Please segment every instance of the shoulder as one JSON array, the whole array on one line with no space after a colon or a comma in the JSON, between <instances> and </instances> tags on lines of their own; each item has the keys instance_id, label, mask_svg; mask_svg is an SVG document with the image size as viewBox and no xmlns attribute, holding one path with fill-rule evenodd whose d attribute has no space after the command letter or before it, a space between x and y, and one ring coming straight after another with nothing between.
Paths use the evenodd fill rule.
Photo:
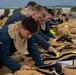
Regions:
<instances>
[{"instance_id":1,"label":"shoulder","mask_svg":"<svg viewBox=\"0 0 76 75\"><path fill-rule=\"evenodd\" d=\"M8 33L8 26L4 26L0 31L0 36L2 40L6 40L9 41L11 39Z\"/></svg>"}]
</instances>

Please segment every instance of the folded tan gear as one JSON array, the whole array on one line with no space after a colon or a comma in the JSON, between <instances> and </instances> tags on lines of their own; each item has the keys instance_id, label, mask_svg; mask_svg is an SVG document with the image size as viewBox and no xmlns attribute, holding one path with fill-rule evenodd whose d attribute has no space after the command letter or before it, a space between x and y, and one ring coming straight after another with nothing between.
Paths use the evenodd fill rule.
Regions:
<instances>
[{"instance_id":1,"label":"folded tan gear","mask_svg":"<svg viewBox=\"0 0 76 75\"><path fill-rule=\"evenodd\" d=\"M28 70L20 70L18 71L17 71L13 74L16 75L45 75L36 71Z\"/></svg>"},{"instance_id":2,"label":"folded tan gear","mask_svg":"<svg viewBox=\"0 0 76 75\"><path fill-rule=\"evenodd\" d=\"M65 34L67 35L69 33L69 29L68 29L64 27L60 27L62 28L58 28L57 33L58 34L62 35Z\"/></svg>"},{"instance_id":3,"label":"folded tan gear","mask_svg":"<svg viewBox=\"0 0 76 75\"><path fill-rule=\"evenodd\" d=\"M45 58L43 60L45 64L49 64L50 63L51 64L55 62L63 60L68 59L68 60L75 59L76 55L76 52L74 51L69 51L65 52L60 52L58 56L58 57Z\"/></svg>"},{"instance_id":4,"label":"folded tan gear","mask_svg":"<svg viewBox=\"0 0 76 75\"><path fill-rule=\"evenodd\" d=\"M8 74L3 74L6 75L15 75L10 73Z\"/></svg>"},{"instance_id":5,"label":"folded tan gear","mask_svg":"<svg viewBox=\"0 0 76 75\"><path fill-rule=\"evenodd\" d=\"M63 68L62 71L65 75L76 75L76 69L71 69Z\"/></svg>"},{"instance_id":6,"label":"folded tan gear","mask_svg":"<svg viewBox=\"0 0 76 75\"><path fill-rule=\"evenodd\" d=\"M59 43L53 40L49 41L48 41L51 45L56 47L64 45L62 44L64 43Z\"/></svg>"}]
</instances>

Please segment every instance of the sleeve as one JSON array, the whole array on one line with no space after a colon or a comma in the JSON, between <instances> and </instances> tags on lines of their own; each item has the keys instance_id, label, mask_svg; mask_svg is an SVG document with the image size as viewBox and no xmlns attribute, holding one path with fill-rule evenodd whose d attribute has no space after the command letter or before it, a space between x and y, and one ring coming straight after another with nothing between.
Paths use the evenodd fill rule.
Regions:
<instances>
[{"instance_id":1,"label":"sleeve","mask_svg":"<svg viewBox=\"0 0 76 75\"><path fill-rule=\"evenodd\" d=\"M50 37L51 38L55 38L55 37L50 31L49 24L47 22L46 26L46 30L45 31L46 35Z\"/></svg>"},{"instance_id":2,"label":"sleeve","mask_svg":"<svg viewBox=\"0 0 76 75\"><path fill-rule=\"evenodd\" d=\"M28 50L30 55L33 59L35 63L37 66L41 66L44 65L43 61L41 59L40 54L36 45L34 42L34 39L32 38L31 37L28 41Z\"/></svg>"},{"instance_id":3,"label":"sleeve","mask_svg":"<svg viewBox=\"0 0 76 75\"><path fill-rule=\"evenodd\" d=\"M45 49L47 49L52 45L46 41L42 36L36 33L34 33L33 36L34 39L37 44L41 46Z\"/></svg>"},{"instance_id":4,"label":"sleeve","mask_svg":"<svg viewBox=\"0 0 76 75\"><path fill-rule=\"evenodd\" d=\"M48 22L50 27L54 25L57 25L57 23L56 23L51 20L49 21Z\"/></svg>"},{"instance_id":5,"label":"sleeve","mask_svg":"<svg viewBox=\"0 0 76 75\"><path fill-rule=\"evenodd\" d=\"M50 37L45 35L40 31L38 34L42 36L46 41L48 41Z\"/></svg>"},{"instance_id":6,"label":"sleeve","mask_svg":"<svg viewBox=\"0 0 76 75\"><path fill-rule=\"evenodd\" d=\"M12 15L11 16L10 15L8 19L5 23L4 26L6 26L15 22L23 20L25 18L27 18L21 14L20 11L20 10L16 12Z\"/></svg>"},{"instance_id":7,"label":"sleeve","mask_svg":"<svg viewBox=\"0 0 76 75\"><path fill-rule=\"evenodd\" d=\"M10 54L11 49L10 48L12 39L11 41L11 39L7 33L8 32L4 31L4 28L2 33L1 31L0 40L2 43L0 46L0 63L4 65L13 71L19 70L21 66L21 65L16 62L9 56Z\"/></svg>"}]
</instances>

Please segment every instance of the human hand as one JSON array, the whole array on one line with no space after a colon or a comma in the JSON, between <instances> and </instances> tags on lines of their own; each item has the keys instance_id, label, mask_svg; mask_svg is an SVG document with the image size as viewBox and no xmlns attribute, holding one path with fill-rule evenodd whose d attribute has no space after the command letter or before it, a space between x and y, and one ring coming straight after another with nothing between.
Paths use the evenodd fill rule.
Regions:
<instances>
[{"instance_id":1,"label":"human hand","mask_svg":"<svg viewBox=\"0 0 76 75\"><path fill-rule=\"evenodd\" d=\"M54 49L51 45L48 49L49 52L54 52L56 54L58 52L55 48Z\"/></svg>"},{"instance_id":2,"label":"human hand","mask_svg":"<svg viewBox=\"0 0 76 75\"><path fill-rule=\"evenodd\" d=\"M57 40L53 38L49 38L49 41L55 41Z\"/></svg>"},{"instance_id":3,"label":"human hand","mask_svg":"<svg viewBox=\"0 0 76 75\"><path fill-rule=\"evenodd\" d=\"M20 69L21 70L30 70L30 67L25 65L22 65Z\"/></svg>"}]
</instances>

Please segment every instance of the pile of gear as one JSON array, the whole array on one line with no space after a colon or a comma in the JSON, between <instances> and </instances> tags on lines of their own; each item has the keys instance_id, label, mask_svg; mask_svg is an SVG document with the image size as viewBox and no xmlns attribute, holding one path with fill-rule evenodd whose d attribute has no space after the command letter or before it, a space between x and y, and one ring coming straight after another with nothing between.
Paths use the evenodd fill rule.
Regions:
<instances>
[{"instance_id":1,"label":"pile of gear","mask_svg":"<svg viewBox=\"0 0 76 75\"><path fill-rule=\"evenodd\" d=\"M54 27L52 30L54 34L57 38L56 40L48 41L54 48L56 48L57 51L58 49L58 53L49 52L45 51L42 47L39 47L39 50L41 57L45 64L44 66L38 66L40 67L35 66L35 65L32 59L29 55L28 53L26 56L24 56L18 53L15 53L14 56L13 54L11 58L12 58L16 61L22 64L25 64L30 66L31 68L32 69L28 71L24 70L17 71L13 74L12 73L6 74L5 75L73 75L71 74L75 75L76 71L75 72L76 68L76 64L75 66L76 60L75 62L76 56L76 22L65 22L61 24ZM70 60L74 61L72 63L72 65L64 64L67 66L62 66L62 63L58 63L61 61L68 61Z\"/></svg>"}]
</instances>

